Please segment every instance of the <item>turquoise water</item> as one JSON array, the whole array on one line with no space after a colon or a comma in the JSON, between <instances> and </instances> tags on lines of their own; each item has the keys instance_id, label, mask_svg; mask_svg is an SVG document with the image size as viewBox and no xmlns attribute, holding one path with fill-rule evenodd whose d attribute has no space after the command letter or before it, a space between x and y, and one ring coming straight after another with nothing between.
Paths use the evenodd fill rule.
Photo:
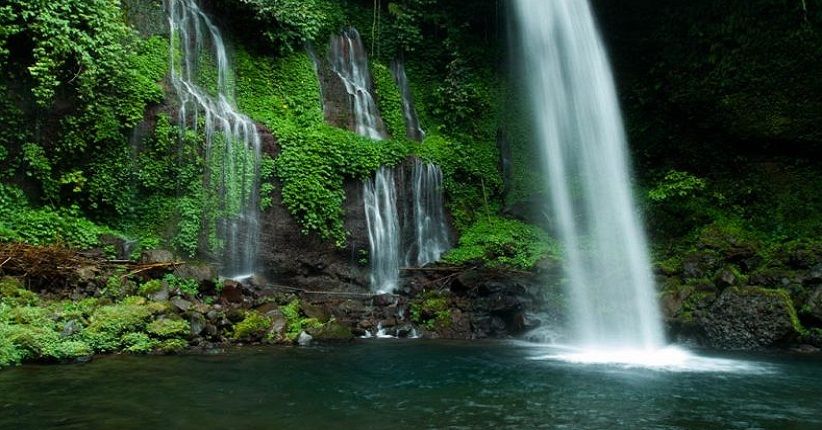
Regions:
<instances>
[{"instance_id":1,"label":"turquoise water","mask_svg":"<svg viewBox=\"0 0 822 430\"><path fill-rule=\"evenodd\" d=\"M447 429L724 429L822 429L822 357L774 355L725 356L736 361L724 371L656 370L609 365L582 365L547 359L544 349L513 342L462 343L384 340L364 341L349 345L301 348L251 347L223 354L156 357L114 356L79 365L28 366L0 371L0 429Z\"/></svg>"}]
</instances>

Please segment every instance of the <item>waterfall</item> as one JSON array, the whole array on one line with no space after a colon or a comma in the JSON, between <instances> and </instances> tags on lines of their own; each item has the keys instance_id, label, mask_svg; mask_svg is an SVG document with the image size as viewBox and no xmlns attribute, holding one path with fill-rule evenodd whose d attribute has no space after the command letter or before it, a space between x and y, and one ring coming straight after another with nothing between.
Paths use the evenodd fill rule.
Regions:
<instances>
[{"instance_id":1,"label":"waterfall","mask_svg":"<svg viewBox=\"0 0 822 430\"><path fill-rule=\"evenodd\" d=\"M363 182L363 197L369 241L369 259L371 264L370 285L374 292L393 292L399 284L400 263L421 266L438 260L444 251L450 246L443 204L442 170L435 166L416 159L412 167L410 190L407 190L406 175L403 168L380 168L373 177ZM357 134L377 140L388 139L372 90L372 80L368 65L368 57L358 32L354 28L345 30L341 35L332 37L330 42L329 61L331 70L343 83L352 118L351 127ZM424 136L418 121L404 67L399 61L392 63L392 72L403 97L403 107L409 138L421 140ZM334 113L326 111L326 118L335 117ZM324 109L332 109L332 103L326 103ZM333 91L329 91L327 97L334 97Z\"/></svg>"},{"instance_id":2,"label":"waterfall","mask_svg":"<svg viewBox=\"0 0 822 430\"><path fill-rule=\"evenodd\" d=\"M375 177L364 182L364 201L368 235L369 239L371 268L370 283L372 290L379 292L391 292L398 286L399 274L401 237L397 204L397 198L394 169L383 167L377 171Z\"/></svg>"},{"instance_id":3,"label":"waterfall","mask_svg":"<svg viewBox=\"0 0 822 430\"><path fill-rule=\"evenodd\" d=\"M234 100L232 71L220 31L200 8L196 0L167 0L171 40L170 57L171 83L178 97L179 106L178 119L180 125L198 131L202 125L205 138L206 169L204 180L206 191L217 190L217 234L222 261L222 275L233 276L253 273L255 266L259 227L259 200L258 189L261 140L254 122L237 111ZM216 70L216 78L203 72L208 66Z\"/></svg>"},{"instance_id":4,"label":"waterfall","mask_svg":"<svg viewBox=\"0 0 822 430\"><path fill-rule=\"evenodd\" d=\"M392 74L401 92L402 97L403 111L406 124L406 134L409 139L420 141L425 139L425 133L422 129L419 121L409 83L405 69L404 64L401 60L394 60L391 64L391 68Z\"/></svg>"},{"instance_id":5,"label":"waterfall","mask_svg":"<svg viewBox=\"0 0 822 430\"><path fill-rule=\"evenodd\" d=\"M412 190L413 218L410 226L413 230L413 243L406 258L406 265L421 267L439 260L443 253L450 248L447 225L445 216L443 190L443 172L438 166L415 159L412 169Z\"/></svg>"},{"instance_id":6,"label":"waterfall","mask_svg":"<svg viewBox=\"0 0 822 430\"><path fill-rule=\"evenodd\" d=\"M391 292L398 286L399 274L401 237L397 204L397 192L394 169L383 167L376 172L374 177L363 182L363 197L369 241L369 259L371 264L370 283L372 290L379 292ZM329 54L329 62L332 70L344 84L350 104L354 130L357 134L377 140L383 140L387 138L374 96L371 92L372 80L368 65L368 57L359 34L354 28L345 30L342 34L331 38Z\"/></svg>"},{"instance_id":7,"label":"waterfall","mask_svg":"<svg viewBox=\"0 0 822 430\"><path fill-rule=\"evenodd\" d=\"M565 267L569 281L570 321L577 345L586 349L632 349L649 350L661 348L665 342L645 238L635 207L630 184L631 178L624 131L612 73L587 0L514 0L514 11L518 27L527 87L535 118L536 136L542 148L555 223L565 250Z\"/></svg>"},{"instance_id":8,"label":"waterfall","mask_svg":"<svg viewBox=\"0 0 822 430\"><path fill-rule=\"evenodd\" d=\"M363 136L381 140L387 138L375 99L370 91L372 80L369 70L367 54L359 33L355 29L351 28L344 31L341 35L331 38L329 57L332 71L341 78L350 97L352 110L355 123L355 132Z\"/></svg>"}]
</instances>

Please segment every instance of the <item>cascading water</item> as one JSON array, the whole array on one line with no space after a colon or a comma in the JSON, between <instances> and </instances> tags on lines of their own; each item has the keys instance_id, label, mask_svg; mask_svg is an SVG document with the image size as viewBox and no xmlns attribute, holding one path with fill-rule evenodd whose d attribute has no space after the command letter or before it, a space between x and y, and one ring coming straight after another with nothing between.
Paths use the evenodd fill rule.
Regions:
<instances>
[{"instance_id":1,"label":"cascading water","mask_svg":"<svg viewBox=\"0 0 822 430\"><path fill-rule=\"evenodd\" d=\"M450 246L444 208L443 187L443 172L438 166L415 159L412 169L412 186L413 218L410 226L413 230L413 237L414 241L406 258L406 265L421 267L439 260L443 253L448 250Z\"/></svg>"},{"instance_id":2,"label":"cascading water","mask_svg":"<svg viewBox=\"0 0 822 430\"><path fill-rule=\"evenodd\" d=\"M397 206L397 193L393 169L383 167L377 171L374 178L364 181L363 188L363 196L369 242L371 268L370 283L372 290L379 292L392 292L397 286L399 277L400 247L401 236ZM367 54L359 34L355 29L351 28L344 31L341 35L332 37L329 58L332 71L343 81L349 98L354 124L354 131L360 135L378 140L387 139L376 102L370 90L372 81L368 65Z\"/></svg>"},{"instance_id":3,"label":"cascading water","mask_svg":"<svg viewBox=\"0 0 822 430\"><path fill-rule=\"evenodd\" d=\"M368 57L360 36L356 29L351 28L346 30L340 36L332 37L329 57L332 71L338 75L343 82L350 97L353 115L355 122L355 132L363 136L381 140L387 138L376 102L370 90L372 81L368 66Z\"/></svg>"},{"instance_id":4,"label":"cascading water","mask_svg":"<svg viewBox=\"0 0 822 430\"><path fill-rule=\"evenodd\" d=\"M391 292L397 287L399 279L399 272L401 237L397 204L396 188L393 169L382 167L377 172L374 178L364 181L364 200L367 228L369 238L371 267L370 284L373 290L379 292Z\"/></svg>"},{"instance_id":5,"label":"cascading water","mask_svg":"<svg viewBox=\"0 0 822 430\"><path fill-rule=\"evenodd\" d=\"M424 140L425 134L421 127L414 103L413 97L403 62L399 60L394 60L391 64L391 68L392 74L401 92L402 97L403 111L406 124L406 134L409 139L420 141Z\"/></svg>"},{"instance_id":6,"label":"cascading water","mask_svg":"<svg viewBox=\"0 0 822 430\"><path fill-rule=\"evenodd\" d=\"M261 140L254 122L237 111L233 97L232 74L225 47L220 31L200 8L196 0L167 0L171 42L170 54L171 82L179 101L179 125L197 130L202 125L205 138L206 170L204 181L206 190L216 190L217 202L217 235L221 242L222 274L231 277L254 273L259 232L259 200L258 189ZM199 81L207 82L201 66L212 66L216 71L216 82L210 84L213 88Z\"/></svg>"},{"instance_id":7,"label":"cascading water","mask_svg":"<svg viewBox=\"0 0 822 430\"><path fill-rule=\"evenodd\" d=\"M371 269L370 284L374 292L393 292L398 285L401 261L411 265L424 265L437 260L449 245L443 205L442 184L442 172L438 167L416 160L412 169L411 200L413 212L403 218L412 222L400 224L399 204L405 205L405 199L399 199L397 174L401 174L398 182L405 185L403 170L381 167L372 179L364 181L363 196L369 240ZM388 139L374 96L371 92L372 83L367 55L359 34L355 29L347 29L341 35L332 37L329 58L331 69L344 84L353 117L352 127L357 134L377 140ZM403 65L396 61L391 67L403 97L403 104L409 138L421 140L425 136L420 127ZM406 236L414 237L409 243L403 243ZM403 232L409 228L414 229L413 234Z\"/></svg>"},{"instance_id":8,"label":"cascading water","mask_svg":"<svg viewBox=\"0 0 822 430\"><path fill-rule=\"evenodd\" d=\"M515 0L514 5L528 90L535 118L536 136L542 146L555 223L565 250L565 268L569 279L570 321L578 347L594 350L655 350L664 346L665 341L650 266L645 236L634 208L625 135L611 70L587 0Z\"/></svg>"}]
</instances>

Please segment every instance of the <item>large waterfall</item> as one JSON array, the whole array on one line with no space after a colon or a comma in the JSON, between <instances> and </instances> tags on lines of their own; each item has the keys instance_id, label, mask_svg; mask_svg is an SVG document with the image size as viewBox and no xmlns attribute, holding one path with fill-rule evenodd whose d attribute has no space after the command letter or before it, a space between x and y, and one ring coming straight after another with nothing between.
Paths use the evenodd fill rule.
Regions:
<instances>
[{"instance_id":1,"label":"large waterfall","mask_svg":"<svg viewBox=\"0 0 822 430\"><path fill-rule=\"evenodd\" d=\"M624 129L611 70L587 0L515 0L514 7L522 50L521 54L536 126L536 137L542 147L555 224L565 249L565 268L569 279L570 321L576 345L586 349L631 349L650 350L660 348L665 342L644 233L635 209Z\"/></svg>"},{"instance_id":2,"label":"large waterfall","mask_svg":"<svg viewBox=\"0 0 822 430\"><path fill-rule=\"evenodd\" d=\"M171 83L179 99L179 124L197 131L201 128L205 137L206 167L204 182L207 192L214 191L216 195L216 231L220 243L218 252L222 254L222 275L236 276L254 273L259 227L259 206L258 183L261 141L255 123L237 110L234 102L232 71L220 31L194 0L167 0L171 42L170 55ZM216 80L210 74L216 70Z\"/></svg>"}]
</instances>

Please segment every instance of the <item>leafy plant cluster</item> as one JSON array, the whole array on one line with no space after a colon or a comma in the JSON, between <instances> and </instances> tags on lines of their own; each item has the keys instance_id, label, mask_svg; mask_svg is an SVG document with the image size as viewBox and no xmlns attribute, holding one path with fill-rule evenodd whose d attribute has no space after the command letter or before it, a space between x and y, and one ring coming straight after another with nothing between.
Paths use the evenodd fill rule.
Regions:
<instances>
[{"instance_id":1,"label":"leafy plant cluster","mask_svg":"<svg viewBox=\"0 0 822 430\"><path fill-rule=\"evenodd\" d=\"M788 239L800 237L818 237L822 232L821 199L817 190L822 184L822 176L809 164L798 162L790 165L772 164L748 165L744 173L720 173L708 178L698 177L691 173L677 170L670 170L646 192L645 206L652 234L662 244L692 238L704 227L718 222L736 224L769 242L782 242Z\"/></svg>"},{"instance_id":2,"label":"leafy plant cluster","mask_svg":"<svg viewBox=\"0 0 822 430\"><path fill-rule=\"evenodd\" d=\"M287 341L291 342L295 341L303 330L314 328L319 328L324 325L316 319L303 317L301 313L301 305L299 299L295 299L285 305L280 307L279 309L285 318L287 326L285 336Z\"/></svg>"},{"instance_id":3,"label":"leafy plant cluster","mask_svg":"<svg viewBox=\"0 0 822 430\"><path fill-rule=\"evenodd\" d=\"M448 328L452 324L451 313L449 306L447 294L437 291L426 291L421 294L412 301L410 308L411 319L415 324L420 324L429 330L434 330Z\"/></svg>"},{"instance_id":4,"label":"leafy plant cluster","mask_svg":"<svg viewBox=\"0 0 822 430\"><path fill-rule=\"evenodd\" d=\"M488 267L499 268L511 268L527 270L533 268L539 260L550 257L556 258L560 256L560 250L558 244L539 228L516 220L496 217L482 218L475 224L463 232L458 246L445 255L444 260L453 264L480 264Z\"/></svg>"},{"instance_id":5,"label":"leafy plant cluster","mask_svg":"<svg viewBox=\"0 0 822 430\"><path fill-rule=\"evenodd\" d=\"M332 0L236 0L240 5L249 13L258 24L263 26L263 35L272 46L284 53L290 53L301 49L305 43L315 41L342 27L346 16L343 3Z\"/></svg>"},{"instance_id":6,"label":"leafy plant cluster","mask_svg":"<svg viewBox=\"0 0 822 430\"><path fill-rule=\"evenodd\" d=\"M48 206L40 208L35 208L30 205L24 193L18 188L10 185L0 184L0 241L7 242L23 242L38 245L44 245L54 243L60 243L77 248L86 249L96 246L99 242L99 237L104 234L116 234L110 229L95 223L82 215L79 207L57 208Z\"/></svg>"},{"instance_id":7,"label":"leafy plant cluster","mask_svg":"<svg viewBox=\"0 0 822 430\"><path fill-rule=\"evenodd\" d=\"M100 0L81 2L60 0L48 1L15 2L0 9L0 25L4 30L0 36L0 55L5 60L0 63L0 80L6 96L14 100L18 108L17 122L24 118L23 126L13 140L6 138L6 151L19 158L13 164L40 186L45 199L54 203L70 200L80 203L89 196L87 187L95 173L89 166L102 149L126 145L126 132L142 119L147 105L161 101L164 93L159 83L165 75L167 44L162 38L142 39L124 22L119 2Z\"/></svg>"},{"instance_id":8,"label":"leafy plant cluster","mask_svg":"<svg viewBox=\"0 0 822 430\"><path fill-rule=\"evenodd\" d=\"M405 140L374 141L328 125L324 121L319 83L311 61L306 54L292 54L276 61L255 57L241 50L237 56L237 95L239 107L253 118L267 125L277 136L281 151L273 164L275 176L282 182L283 203L298 220L305 234L319 234L322 238L332 240L341 245L347 240L343 224L344 182L346 178L363 179L383 165L392 165L401 161L408 152Z\"/></svg>"}]
</instances>

